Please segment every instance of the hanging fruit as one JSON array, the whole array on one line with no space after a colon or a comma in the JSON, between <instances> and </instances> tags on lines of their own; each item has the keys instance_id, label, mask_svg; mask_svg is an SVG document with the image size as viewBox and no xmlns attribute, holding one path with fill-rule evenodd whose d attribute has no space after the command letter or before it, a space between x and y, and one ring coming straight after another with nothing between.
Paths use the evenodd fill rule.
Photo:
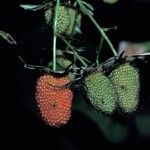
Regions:
<instances>
[{"instance_id":1,"label":"hanging fruit","mask_svg":"<svg viewBox=\"0 0 150 150\"><path fill-rule=\"evenodd\" d=\"M85 78L85 85L87 88L87 94L90 101L94 108L100 111L110 114L115 110L116 106L117 96L114 85L113 84L109 78L105 76L102 72L98 72L94 73Z\"/></svg>"},{"instance_id":2,"label":"hanging fruit","mask_svg":"<svg viewBox=\"0 0 150 150\"><path fill-rule=\"evenodd\" d=\"M128 63L125 63L121 65L111 72L110 77L115 86L116 89L118 94L119 105L123 111L129 113L135 111L137 109L139 101L139 90L140 88L139 75L138 71L132 66Z\"/></svg>"},{"instance_id":3,"label":"hanging fruit","mask_svg":"<svg viewBox=\"0 0 150 150\"><path fill-rule=\"evenodd\" d=\"M73 96L73 92L67 87L65 87L65 84L68 84L70 81L68 77L55 77L52 75L46 74L48 75L44 75L38 78L36 86L36 95L35 93L37 103L42 117L45 122L50 125L55 127L59 127L67 123L71 116L72 100Z\"/></svg>"},{"instance_id":4,"label":"hanging fruit","mask_svg":"<svg viewBox=\"0 0 150 150\"><path fill-rule=\"evenodd\" d=\"M57 29L57 33L60 34L64 34L69 36L70 35L75 33L75 30L76 26L79 27L81 26L81 14L78 13L76 9L66 6L62 5L61 4L58 8L58 14L56 27ZM55 6L54 9L50 8L46 9L44 14L45 20L48 25L52 25L54 22Z\"/></svg>"}]
</instances>

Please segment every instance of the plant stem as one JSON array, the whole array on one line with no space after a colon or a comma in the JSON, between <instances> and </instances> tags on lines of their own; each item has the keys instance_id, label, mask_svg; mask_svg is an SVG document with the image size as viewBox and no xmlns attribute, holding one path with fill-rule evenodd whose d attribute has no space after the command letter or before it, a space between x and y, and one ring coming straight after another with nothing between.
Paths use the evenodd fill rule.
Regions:
<instances>
[{"instance_id":1,"label":"plant stem","mask_svg":"<svg viewBox=\"0 0 150 150\"><path fill-rule=\"evenodd\" d=\"M86 15L89 16L89 17L96 27L100 32L110 47L115 57L117 57L117 53L113 46L111 42L104 31L101 27L96 21L91 14L89 10L89 8L88 10L84 4L83 4L82 0L77 0L78 3L80 7L82 12Z\"/></svg>"},{"instance_id":2,"label":"plant stem","mask_svg":"<svg viewBox=\"0 0 150 150\"><path fill-rule=\"evenodd\" d=\"M100 32L104 38L107 42L111 49L115 57L117 57L117 53L112 44L108 37L104 31L96 21L90 14L89 17L97 28Z\"/></svg>"},{"instance_id":3,"label":"plant stem","mask_svg":"<svg viewBox=\"0 0 150 150\"><path fill-rule=\"evenodd\" d=\"M54 19L53 32L53 70L55 73L56 69L56 54L57 46L56 48L57 40L57 35L56 37L57 29L57 24L58 10L60 2L60 0L57 0L56 2L55 15Z\"/></svg>"},{"instance_id":4,"label":"plant stem","mask_svg":"<svg viewBox=\"0 0 150 150\"><path fill-rule=\"evenodd\" d=\"M53 41L53 70L55 73L56 69L56 42L57 38L55 34L54 36Z\"/></svg>"},{"instance_id":5,"label":"plant stem","mask_svg":"<svg viewBox=\"0 0 150 150\"><path fill-rule=\"evenodd\" d=\"M60 35L57 36L60 38L63 42L64 40L64 44L65 42L67 46L73 51L75 56L77 56L75 57L79 59L78 60L85 66L83 67L87 67L88 66L84 60L82 58L76 51L74 47L66 40Z\"/></svg>"},{"instance_id":6,"label":"plant stem","mask_svg":"<svg viewBox=\"0 0 150 150\"><path fill-rule=\"evenodd\" d=\"M96 53L96 61L97 67L99 65L99 61L100 51L101 51L104 40L104 39L103 35L100 40L100 43Z\"/></svg>"}]
</instances>

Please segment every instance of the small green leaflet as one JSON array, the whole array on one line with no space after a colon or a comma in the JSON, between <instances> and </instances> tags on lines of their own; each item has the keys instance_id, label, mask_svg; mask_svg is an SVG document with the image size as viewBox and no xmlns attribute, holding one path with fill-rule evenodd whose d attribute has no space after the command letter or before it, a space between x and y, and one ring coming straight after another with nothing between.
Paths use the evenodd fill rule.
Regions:
<instances>
[{"instance_id":1,"label":"small green leaflet","mask_svg":"<svg viewBox=\"0 0 150 150\"><path fill-rule=\"evenodd\" d=\"M80 47L77 49L75 49L79 52L87 51L85 49L85 47Z\"/></svg>"},{"instance_id":2,"label":"small green leaflet","mask_svg":"<svg viewBox=\"0 0 150 150\"><path fill-rule=\"evenodd\" d=\"M119 1L117 0L103 0L104 3L113 4Z\"/></svg>"},{"instance_id":3,"label":"small green leaflet","mask_svg":"<svg viewBox=\"0 0 150 150\"><path fill-rule=\"evenodd\" d=\"M82 34L82 32L79 26L75 26L75 29L74 29L76 33Z\"/></svg>"},{"instance_id":4,"label":"small green leaflet","mask_svg":"<svg viewBox=\"0 0 150 150\"><path fill-rule=\"evenodd\" d=\"M45 7L45 5L41 5L27 4L20 4L20 8L21 7L26 10L30 10L35 11L39 10Z\"/></svg>"},{"instance_id":5,"label":"small green leaflet","mask_svg":"<svg viewBox=\"0 0 150 150\"><path fill-rule=\"evenodd\" d=\"M90 4L84 1L82 1L83 4L93 11L94 11L94 7Z\"/></svg>"},{"instance_id":6,"label":"small green leaflet","mask_svg":"<svg viewBox=\"0 0 150 150\"><path fill-rule=\"evenodd\" d=\"M17 43L12 37L11 35L3 31L0 31L0 36L4 39L10 44L16 45Z\"/></svg>"},{"instance_id":7,"label":"small green leaflet","mask_svg":"<svg viewBox=\"0 0 150 150\"><path fill-rule=\"evenodd\" d=\"M106 32L110 30L117 30L117 26L113 26L115 27L106 28L102 28L104 32L105 31Z\"/></svg>"},{"instance_id":8,"label":"small green leaflet","mask_svg":"<svg viewBox=\"0 0 150 150\"><path fill-rule=\"evenodd\" d=\"M84 14L89 16L93 16L93 12L89 9L85 7L87 6L87 5L82 2L81 0L77 0L78 3L80 7L80 9L83 13ZM86 6L85 6L85 5L86 5Z\"/></svg>"},{"instance_id":9,"label":"small green leaflet","mask_svg":"<svg viewBox=\"0 0 150 150\"><path fill-rule=\"evenodd\" d=\"M73 52L69 50L65 50L65 52L69 54L74 55L74 52Z\"/></svg>"}]
</instances>

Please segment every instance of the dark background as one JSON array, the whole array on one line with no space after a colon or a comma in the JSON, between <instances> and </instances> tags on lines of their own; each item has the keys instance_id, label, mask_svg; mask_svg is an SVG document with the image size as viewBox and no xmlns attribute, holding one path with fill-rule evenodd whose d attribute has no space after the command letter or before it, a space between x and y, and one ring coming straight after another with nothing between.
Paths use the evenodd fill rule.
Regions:
<instances>
[{"instance_id":1,"label":"dark background","mask_svg":"<svg viewBox=\"0 0 150 150\"><path fill-rule=\"evenodd\" d=\"M43 64L47 62L51 56L51 51L47 51L50 49L51 39L50 32L45 25L42 10L35 12L22 10L19 6L20 3L30 3L30 0L18 1L14 1L2 0L0 3L0 30L3 30L9 33L17 40L18 46L7 45L9 44L1 38L0 43L0 85L1 117L1 138L4 145L4 150L8 146L21 149L24 148L28 149L32 148L51 149L63 149L67 150L90 149L115 148L120 149L124 148L141 149L146 149L149 143L149 136L141 136L137 130L137 126L135 121L137 116L145 115L150 116L149 74L148 69L150 65L141 61L138 61L142 79L141 105L138 111L132 116L122 116L125 123L124 126L129 128L129 137L120 143L113 143L108 140L97 127L95 122L90 119L87 115L74 110L72 114L72 117L67 126L58 129L45 125L40 119L37 114L37 107L35 103L34 94L35 84L36 80L39 75L39 71L28 70L24 69L22 64L19 60L17 56L20 55L30 64L39 64L44 56ZM119 41L126 40L137 42L142 42L150 40L149 35L150 30L149 27L150 2L139 0L121 1L114 5L103 4L100 0L93 0L92 3L95 8L95 16L100 25L105 27L118 26L118 30L109 32L109 36L117 49ZM87 56L92 60L94 56L93 52L99 39L99 35L94 27L85 16L83 19L82 29L83 35L80 42L87 47ZM106 47L106 51L102 55L104 59L112 55ZM85 98L77 94L73 103ZM35 0L31 2L36 2Z\"/></svg>"}]
</instances>

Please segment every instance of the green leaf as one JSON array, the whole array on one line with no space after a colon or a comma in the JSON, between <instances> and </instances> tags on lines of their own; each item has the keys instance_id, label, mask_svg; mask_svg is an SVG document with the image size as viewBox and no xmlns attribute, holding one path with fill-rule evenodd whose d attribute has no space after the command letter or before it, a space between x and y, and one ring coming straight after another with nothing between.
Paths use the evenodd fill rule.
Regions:
<instances>
[{"instance_id":1,"label":"green leaf","mask_svg":"<svg viewBox=\"0 0 150 150\"><path fill-rule=\"evenodd\" d=\"M119 1L117 0L104 0L102 1L109 4L113 4Z\"/></svg>"},{"instance_id":2,"label":"green leaf","mask_svg":"<svg viewBox=\"0 0 150 150\"><path fill-rule=\"evenodd\" d=\"M0 36L4 39L10 44L16 45L17 43L10 34L7 33L3 31L0 31Z\"/></svg>"},{"instance_id":3,"label":"green leaf","mask_svg":"<svg viewBox=\"0 0 150 150\"><path fill-rule=\"evenodd\" d=\"M75 26L75 30L74 28L75 31L73 32L77 33L82 34L82 32L79 26Z\"/></svg>"},{"instance_id":4,"label":"green leaf","mask_svg":"<svg viewBox=\"0 0 150 150\"><path fill-rule=\"evenodd\" d=\"M83 4L93 11L94 11L94 7L90 4L84 1L82 1Z\"/></svg>"},{"instance_id":5,"label":"green leaf","mask_svg":"<svg viewBox=\"0 0 150 150\"><path fill-rule=\"evenodd\" d=\"M81 34L82 34L81 27L81 21L82 17L80 13L77 17L76 22L74 29L74 34L78 33Z\"/></svg>"},{"instance_id":6,"label":"green leaf","mask_svg":"<svg viewBox=\"0 0 150 150\"><path fill-rule=\"evenodd\" d=\"M86 51L85 48L86 47L78 47L80 48L76 49L76 51L81 52Z\"/></svg>"},{"instance_id":7,"label":"green leaf","mask_svg":"<svg viewBox=\"0 0 150 150\"><path fill-rule=\"evenodd\" d=\"M27 4L20 4L20 8L21 7L26 10L30 10L35 11L39 10L45 7L45 5L41 5Z\"/></svg>"},{"instance_id":8,"label":"green leaf","mask_svg":"<svg viewBox=\"0 0 150 150\"><path fill-rule=\"evenodd\" d=\"M93 16L93 12L85 7L81 0L77 0L78 3L80 7L80 10L84 13L82 14Z\"/></svg>"},{"instance_id":9,"label":"green leaf","mask_svg":"<svg viewBox=\"0 0 150 150\"><path fill-rule=\"evenodd\" d=\"M74 52L69 50L65 50L65 52L69 54L74 55Z\"/></svg>"},{"instance_id":10,"label":"green leaf","mask_svg":"<svg viewBox=\"0 0 150 150\"><path fill-rule=\"evenodd\" d=\"M101 28L106 32L110 30L116 30L117 28L117 26L113 26L115 27L105 28Z\"/></svg>"}]
</instances>

